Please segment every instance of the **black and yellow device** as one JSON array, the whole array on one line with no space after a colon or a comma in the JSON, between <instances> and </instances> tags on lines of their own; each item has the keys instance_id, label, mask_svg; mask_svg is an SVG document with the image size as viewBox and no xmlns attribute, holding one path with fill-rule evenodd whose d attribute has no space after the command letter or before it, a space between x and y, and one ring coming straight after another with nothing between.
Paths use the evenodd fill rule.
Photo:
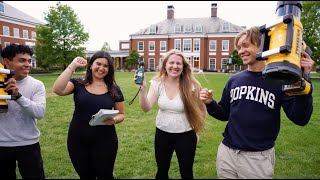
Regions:
<instances>
[{"instance_id":1,"label":"black and yellow device","mask_svg":"<svg viewBox=\"0 0 320 180\"><path fill-rule=\"evenodd\" d=\"M4 88L6 87L5 82L14 75L14 71L7 69L5 69L3 65L0 62L0 113L4 113L8 112L8 105L6 100L15 100L16 98L17 97L13 96L11 91L7 92L5 92Z\"/></svg>"},{"instance_id":2,"label":"black and yellow device","mask_svg":"<svg viewBox=\"0 0 320 180\"><path fill-rule=\"evenodd\" d=\"M304 42L302 37L303 31L303 26L300 21L300 17L302 8L302 1L278 1L276 12L278 15L277 21L273 24L260 26L261 38L260 52L256 56L256 60L266 60L266 65L263 74L264 78L283 85L282 90L289 95L301 95L308 94L311 89L311 85L306 78L309 75L305 75L300 65L300 61L303 51L306 51L311 57L311 50Z\"/></svg>"}]
</instances>

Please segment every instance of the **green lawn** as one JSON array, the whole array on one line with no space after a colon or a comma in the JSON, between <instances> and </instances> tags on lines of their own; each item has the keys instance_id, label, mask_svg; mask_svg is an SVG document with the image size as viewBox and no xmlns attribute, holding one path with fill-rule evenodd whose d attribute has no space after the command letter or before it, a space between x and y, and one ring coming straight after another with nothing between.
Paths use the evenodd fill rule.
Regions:
<instances>
[{"instance_id":1,"label":"green lawn","mask_svg":"<svg viewBox=\"0 0 320 180\"><path fill-rule=\"evenodd\" d=\"M137 88L133 83L133 73L123 72L116 72L116 79L123 92L125 99L125 109L126 117L123 123L116 125L117 132L119 140L119 146L114 173L116 179L151 179L155 177L156 167L153 144L155 131L155 119L157 111L157 106L147 113L142 112L138 104L138 97L131 106L129 103L137 92ZM275 145L276 153L276 161L274 178L285 179L293 178L304 179L313 179L320 178L320 128L319 130L320 120L319 110L320 104L320 80L315 78L313 95L314 99L314 111L310 123L303 127L295 125L282 113L282 117L281 130ZM42 151L46 178L53 179L70 179L79 178L74 170L67 152L66 142L68 129L74 108L72 95L60 97L52 93L52 86L58 75L33 75L33 77L43 81L46 87L47 93L47 109L45 117L37 123L41 132L40 140ZM198 179L210 179L217 178L215 166L216 155L218 146L222 139L222 133L227 122L222 122L208 116L207 121L206 128L202 134L197 148L194 166L194 177ZM230 75L228 74L197 74L196 76L203 86L213 90L215 99L220 100L221 94L224 86ZM176 156L173 155L169 176L174 179L180 178ZM147 83L153 75L153 73L146 73Z\"/></svg>"}]
</instances>

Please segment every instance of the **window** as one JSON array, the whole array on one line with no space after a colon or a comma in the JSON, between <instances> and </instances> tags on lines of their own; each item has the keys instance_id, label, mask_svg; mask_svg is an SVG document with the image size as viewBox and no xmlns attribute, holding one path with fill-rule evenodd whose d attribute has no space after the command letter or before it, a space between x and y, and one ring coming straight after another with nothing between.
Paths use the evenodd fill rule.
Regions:
<instances>
[{"instance_id":1,"label":"window","mask_svg":"<svg viewBox=\"0 0 320 180\"><path fill-rule=\"evenodd\" d=\"M192 47L191 43L191 39L184 39L183 42L183 51L186 52L191 52L191 45Z\"/></svg>"},{"instance_id":2,"label":"window","mask_svg":"<svg viewBox=\"0 0 320 180\"><path fill-rule=\"evenodd\" d=\"M154 71L155 69L155 59L153 58L149 58L148 67L148 68L150 71Z\"/></svg>"},{"instance_id":3,"label":"window","mask_svg":"<svg viewBox=\"0 0 320 180\"><path fill-rule=\"evenodd\" d=\"M194 57L193 60L193 68L200 69L200 57Z\"/></svg>"},{"instance_id":4,"label":"window","mask_svg":"<svg viewBox=\"0 0 320 180\"><path fill-rule=\"evenodd\" d=\"M149 51L155 51L155 41L149 41Z\"/></svg>"},{"instance_id":5,"label":"window","mask_svg":"<svg viewBox=\"0 0 320 180\"><path fill-rule=\"evenodd\" d=\"M139 41L138 44L138 51L144 51L144 42L143 41Z\"/></svg>"},{"instance_id":6,"label":"window","mask_svg":"<svg viewBox=\"0 0 320 180\"><path fill-rule=\"evenodd\" d=\"M223 25L222 31L225 32L229 32L230 30L230 24L226 22L224 22Z\"/></svg>"},{"instance_id":7,"label":"window","mask_svg":"<svg viewBox=\"0 0 320 180\"><path fill-rule=\"evenodd\" d=\"M166 51L166 41L160 41L160 51Z\"/></svg>"},{"instance_id":8,"label":"window","mask_svg":"<svg viewBox=\"0 0 320 180\"><path fill-rule=\"evenodd\" d=\"M28 39L29 38L28 35L28 30L23 30L23 38Z\"/></svg>"},{"instance_id":9,"label":"window","mask_svg":"<svg viewBox=\"0 0 320 180\"><path fill-rule=\"evenodd\" d=\"M222 40L222 51L229 51L229 40Z\"/></svg>"},{"instance_id":10,"label":"window","mask_svg":"<svg viewBox=\"0 0 320 180\"><path fill-rule=\"evenodd\" d=\"M182 25L178 24L175 24L174 29L175 27L174 32L178 33L182 32Z\"/></svg>"},{"instance_id":11,"label":"window","mask_svg":"<svg viewBox=\"0 0 320 180\"><path fill-rule=\"evenodd\" d=\"M32 31L32 39L36 39L36 32Z\"/></svg>"},{"instance_id":12,"label":"window","mask_svg":"<svg viewBox=\"0 0 320 180\"><path fill-rule=\"evenodd\" d=\"M190 24L186 24L185 28L185 32L192 32L192 25Z\"/></svg>"},{"instance_id":13,"label":"window","mask_svg":"<svg viewBox=\"0 0 320 180\"><path fill-rule=\"evenodd\" d=\"M194 52L200 52L200 39L194 39L193 44L194 42Z\"/></svg>"},{"instance_id":14,"label":"window","mask_svg":"<svg viewBox=\"0 0 320 180\"><path fill-rule=\"evenodd\" d=\"M3 26L3 35L10 36L9 26L8 28L8 26Z\"/></svg>"},{"instance_id":15,"label":"window","mask_svg":"<svg viewBox=\"0 0 320 180\"><path fill-rule=\"evenodd\" d=\"M191 67L193 67L191 63L191 57L186 57L186 60L190 66Z\"/></svg>"},{"instance_id":16,"label":"window","mask_svg":"<svg viewBox=\"0 0 320 180\"><path fill-rule=\"evenodd\" d=\"M156 25L151 25L150 28L150 33L156 33Z\"/></svg>"},{"instance_id":17,"label":"window","mask_svg":"<svg viewBox=\"0 0 320 180\"><path fill-rule=\"evenodd\" d=\"M5 47L10 45L10 43L9 42L5 42L4 45Z\"/></svg>"},{"instance_id":18,"label":"window","mask_svg":"<svg viewBox=\"0 0 320 180\"><path fill-rule=\"evenodd\" d=\"M202 32L202 25L196 25L195 28L195 32Z\"/></svg>"},{"instance_id":19,"label":"window","mask_svg":"<svg viewBox=\"0 0 320 180\"><path fill-rule=\"evenodd\" d=\"M19 30L18 28L14 28L14 37L20 37Z\"/></svg>"},{"instance_id":20,"label":"window","mask_svg":"<svg viewBox=\"0 0 320 180\"><path fill-rule=\"evenodd\" d=\"M216 42L217 44L216 40L210 40L209 43L209 50L212 51L216 51Z\"/></svg>"},{"instance_id":21,"label":"window","mask_svg":"<svg viewBox=\"0 0 320 180\"><path fill-rule=\"evenodd\" d=\"M216 70L216 59L214 58L210 58L209 61L209 69L212 70Z\"/></svg>"},{"instance_id":22,"label":"window","mask_svg":"<svg viewBox=\"0 0 320 180\"><path fill-rule=\"evenodd\" d=\"M174 49L181 50L181 39L175 39L174 42L175 42L174 45Z\"/></svg>"},{"instance_id":23,"label":"window","mask_svg":"<svg viewBox=\"0 0 320 180\"><path fill-rule=\"evenodd\" d=\"M228 58L224 58L223 60L222 58L221 69L227 69Z\"/></svg>"},{"instance_id":24,"label":"window","mask_svg":"<svg viewBox=\"0 0 320 180\"><path fill-rule=\"evenodd\" d=\"M4 13L4 5L2 4L2 0L0 3L0 13Z\"/></svg>"}]
</instances>

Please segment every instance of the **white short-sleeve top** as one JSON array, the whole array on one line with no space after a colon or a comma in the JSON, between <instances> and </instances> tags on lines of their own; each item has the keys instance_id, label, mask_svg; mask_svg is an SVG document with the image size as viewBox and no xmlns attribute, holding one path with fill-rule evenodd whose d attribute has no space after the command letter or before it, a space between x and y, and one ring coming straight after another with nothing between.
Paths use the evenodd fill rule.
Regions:
<instances>
[{"instance_id":1,"label":"white short-sleeve top","mask_svg":"<svg viewBox=\"0 0 320 180\"><path fill-rule=\"evenodd\" d=\"M166 132L173 133L179 133L186 132L192 130L192 129L187 119L185 112L184 105L182 101L179 93L175 98L171 100L167 95L165 91L164 82L163 80L158 79L154 79L150 81L151 85L150 87L153 88L153 89L155 93L158 98L158 104L159 110L156 119L156 127Z\"/></svg>"}]
</instances>

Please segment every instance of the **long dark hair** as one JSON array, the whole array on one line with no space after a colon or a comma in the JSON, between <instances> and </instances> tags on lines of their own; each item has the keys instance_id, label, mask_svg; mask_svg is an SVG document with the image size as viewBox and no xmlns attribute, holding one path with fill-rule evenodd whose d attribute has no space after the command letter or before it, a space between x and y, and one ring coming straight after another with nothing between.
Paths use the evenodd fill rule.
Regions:
<instances>
[{"instance_id":1,"label":"long dark hair","mask_svg":"<svg viewBox=\"0 0 320 180\"><path fill-rule=\"evenodd\" d=\"M82 80L82 84L87 85L92 84L93 80L92 72L91 67L95 60L99 58L106 58L108 62L109 67L108 74L104 77L104 81L106 84L108 88L108 90L112 96L113 97L117 96L116 95L116 91L113 89L118 86L115 81L114 76L114 71L115 73L114 67L113 60L109 53L101 50L102 51L98 51L95 53L93 55L88 62L86 70L86 74L85 74L83 79Z\"/></svg>"}]
</instances>

